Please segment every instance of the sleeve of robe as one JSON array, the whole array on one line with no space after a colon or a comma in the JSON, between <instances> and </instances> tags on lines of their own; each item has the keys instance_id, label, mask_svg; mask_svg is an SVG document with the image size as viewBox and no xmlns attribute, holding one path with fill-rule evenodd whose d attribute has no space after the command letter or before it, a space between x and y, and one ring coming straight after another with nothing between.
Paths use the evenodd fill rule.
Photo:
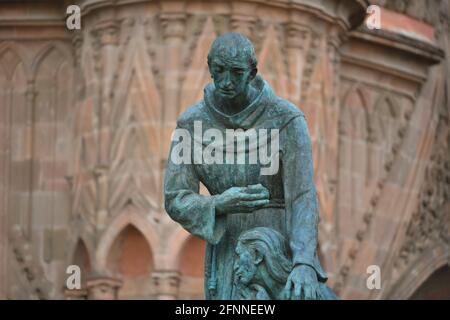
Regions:
<instances>
[{"instance_id":1,"label":"sleeve of robe","mask_svg":"<svg viewBox=\"0 0 450 320\"><path fill-rule=\"evenodd\" d=\"M281 154L283 183L288 222L289 244L292 253L293 263L295 265L305 264L313 267L320 278L322 275L322 271L316 260L316 252L318 240L318 232L319 212L317 194L314 181L313 163L312 156L311 142L305 117L302 115L291 120L280 132Z\"/></svg>"},{"instance_id":2,"label":"sleeve of robe","mask_svg":"<svg viewBox=\"0 0 450 320\"><path fill-rule=\"evenodd\" d=\"M174 147L179 142L173 140L168 158L164 184L165 208L170 217L175 221L179 223L190 233L203 239L212 244L217 244L223 235L224 231L224 227L223 218L216 217L215 206L214 201L216 196L207 196L199 194L199 179L191 159L190 163L185 163L177 164L172 161L171 155Z\"/></svg>"}]
</instances>

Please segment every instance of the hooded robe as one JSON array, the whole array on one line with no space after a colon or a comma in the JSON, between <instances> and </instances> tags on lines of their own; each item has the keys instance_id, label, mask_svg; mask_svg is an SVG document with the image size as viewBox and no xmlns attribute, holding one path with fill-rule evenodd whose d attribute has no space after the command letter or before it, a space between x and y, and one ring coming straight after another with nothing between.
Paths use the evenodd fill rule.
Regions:
<instances>
[{"instance_id":1,"label":"hooded robe","mask_svg":"<svg viewBox=\"0 0 450 320\"><path fill-rule=\"evenodd\" d=\"M280 232L288 241L294 266L301 264L310 265L315 271L322 288L327 279L318 259L317 248L319 213L317 194L314 182L311 143L305 116L295 105L275 95L266 81L257 75L251 84L258 92L257 97L244 109L235 115L226 115L214 101L214 83L207 85L204 90L204 99L187 110L177 121L177 129L187 130L192 138L193 151L189 163L174 163L170 154L180 141L173 141L165 174L164 190L165 194L165 208L172 219L179 223L190 233L207 241L205 260L205 299L233 299L233 268L236 257L235 250L237 239L242 232L255 227L270 227ZM218 129L226 138L226 129L255 129L257 133L261 129L267 129L269 141L271 129L279 129L279 169L275 174L261 175L261 168L269 166L260 162L239 164L226 162L227 142L216 148L216 152L224 152L223 163L195 163L195 144L205 147L213 141L200 141L194 132L194 125L197 121L201 122L203 132L208 129ZM270 203L251 213L237 213L222 215L215 215L215 196L232 187L245 187L260 183L269 190ZM198 194L200 181L208 189L210 196ZM250 149L256 147L249 142L245 150L248 156Z\"/></svg>"}]
</instances>

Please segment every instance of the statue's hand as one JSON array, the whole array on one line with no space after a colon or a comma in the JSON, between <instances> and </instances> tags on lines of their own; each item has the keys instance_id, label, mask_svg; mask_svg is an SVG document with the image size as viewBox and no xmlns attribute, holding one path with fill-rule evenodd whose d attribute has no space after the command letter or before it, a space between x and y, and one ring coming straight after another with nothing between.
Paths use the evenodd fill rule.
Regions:
<instances>
[{"instance_id":1,"label":"statue's hand","mask_svg":"<svg viewBox=\"0 0 450 320\"><path fill-rule=\"evenodd\" d=\"M302 299L309 300L319 299L319 286L316 271L311 267L307 265L297 265L291 272L289 276L285 287L283 291L283 299L290 300L296 300Z\"/></svg>"},{"instance_id":2,"label":"statue's hand","mask_svg":"<svg viewBox=\"0 0 450 320\"><path fill-rule=\"evenodd\" d=\"M215 196L215 205L217 214L221 215L231 213L243 213L252 212L261 207L269 203L269 193L267 189L260 184L256 185L252 185L247 187L233 187L228 189L219 195Z\"/></svg>"}]
</instances>

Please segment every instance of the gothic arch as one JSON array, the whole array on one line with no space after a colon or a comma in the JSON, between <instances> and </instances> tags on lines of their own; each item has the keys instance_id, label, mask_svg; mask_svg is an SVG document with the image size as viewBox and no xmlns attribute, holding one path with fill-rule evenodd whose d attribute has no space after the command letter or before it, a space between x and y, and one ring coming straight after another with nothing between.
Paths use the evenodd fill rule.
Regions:
<instances>
[{"instance_id":1,"label":"gothic arch","mask_svg":"<svg viewBox=\"0 0 450 320\"><path fill-rule=\"evenodd\" d=\"M369 113L368 111L370 107L369 102L367 97L368 95L366 91L358 83L354 83L348 90L344 96L341 103L341 117L339 125L341 133L353 136L355 135L354 129L358 124L357 114L356 113L363 112L363 117L365 124L365 130L367 133L369 121ZM349 131L344 125L350 125L351 129Z\"/></svg>"},{"instance_id":2,"label":"gothic arch","mask_svg":"<svg viewBox=\"0 0 450 320\"><path fill-rule=\"evenodd\" d=\"M447 285L450 283L450 265L446 264L435 271L431 274L409 298L409 300L450 300L450 286Z\"/></svg>"},{"instance_id":3,"label":"gothic arch","mask_svg":"<svg viewBox=\"0 0 450 320\"><path fill-rule=\"evenodd\" d=\"M126 278L134 278L144 276L148 278L154 268L154 255L143 233L132 224L128 224L122 228L113 242L108 253L106 267L110 272L120 274L121 277Z\"/></svg>"},{"instance_id":4,"label":"gothic arch","mask_svg":"<svg viewBox=\"0 0 450 320\"><path fill-rule=\"evenodd\" d=\"M26 55L25 50L23 50L20 46L15 43L11 41L4 41L0 43L0 57L5 51L10 50L12 50L14 53L20 57L22 61L26 61Z\"/></svg>"},{"instance_id":5,"label":"gothic arch","mask_svg":"<svg viewBox=\"0 0 450 320\"><path fill-rule=\"evenodd\" d=\"M81 279L83 284L85 284L88 277L92 270L92 261L89 250L85 242L82 238L78 238L78 239L71 255L71 260L70 264L79 266L81 270Z\"/></svg>"},{"instance_id":6,"label":"gothic arch","mask_svg":"<svg viewBox=\"0 0 450 320\"><path fill-rule=\"evenodd\" d=\"M134 227L139 231L140 231L147 241L150 249L153 254L157 253L159 248L159 238L154 228L147 219L133 208L129 208L117 217L115 219L109 226L100 238L98 247L96 251L95 260L95 265L99 270L103 270L106 268L108 255L115 240L126 227L130 225ZM158 261L155 258L155 263Z\"/></svg>"},{"instance_id":7,"label":"gothic arch","mask_svg":"<svg viewBox=\"0 0 450 320\"><path fill-rule=\"evenodd\" d=\"M66 47L61 44L57 42L52 42L52 43L45 46L37 53L32 61L31 66L31 70L34 78L36 75L40 67L45 60L46 57L54 50L60 54L63 58L63 60L68 58L68 62L72 65L73 65L73 57L71 53Z\"/></svg>"},{"instance_id":8,"label":"gothic arch","mask_svg":"<svg viewBox=\"0 0 450 320\"><path fill-rule=\"evenodd\" d=\"M10 52L17 57L18 61L23 64L23 68L26 78L29 79L30 75L30 71L28 66L26 65L26 61L27 61L25 53L21 48L21 47L10 42L8 42L0 44L0 61L1 61L5 53L9 51ZM0 64L0 69L2 66L2 64ZM5 72L4 74L6 74L6 69Z\"/></svg>"},{"instance_id":9,"label":"gothic arch","mask_svg":"<svg viewBox=\"0 0 450 320\"><path fill-rule=\"evenodd\" d=\"M395 127L399 125L395 123L401 113L400 106L397 102L395 98L389 93L381 93L374 105L372 112L371 121L369 124L371 132L375 142L381 143L385 143L386 138L395 134Z\"/></svg>"},{"instance_id":10,"label":"gothic arch","mask_svg":"<svg viewBox=\"0 0 450 320\"><path fill-rule=\"evenodd\" d=\"M74 263L74 258L76 254L76 252L80 244L81 243L86 249L87 255L89 259L91 265L92 267L94 249L91 242L87 241L87 237L85 235L81 234L77 234L76 236L71 236L69 241L70 241L68 253L67 258L67 264L69 265Z\"/></svg>"},{"instance_id":11,"label":"gothic arch","mask_svg":"<svg viewBox=\"0 0 450 320\"><path fill-rule=\"evenodd\" d=\"M356 94L357 96L360 100L362 104L361 106L366 110L368 110L369 106L369 102L367 99L368 94L367 93L365 89L358 83L353 83L348 90L344 96L342 100L341 105L348 108L349 104L350 98L352 94Z\"/></svg>"},{"instance_id":12,"label":"gothic arch","mask_svg":"<svg viewBox=\"0 0 450 320\"><path fill-rule=\"evenodd\" d=\"M150 298L154 293L152 274L155 269L155 256L148 240L142 229L138 229L137 224L128 223L120 229L110 246L106 258L105 269L111 275L117 277L122 280L122 285L119 291L119 298Z\"/></svg>"},{"instance_id":13,"label":"gothic arch","mask_svg":"<svg viewBox=\"0 0 450 320\"><path fill-rule=\"evenodd\" d=\"M423 254L411 264L406 270L402 271L402 277L394 283L390 284L390 289L383 298L392 299L398 299L402 300L410 298L419 287L436 271L443 266L450 264L450 254L448 248L445 244L440 244L435 247L425 250Z\"/></svg>"}]
</instances>

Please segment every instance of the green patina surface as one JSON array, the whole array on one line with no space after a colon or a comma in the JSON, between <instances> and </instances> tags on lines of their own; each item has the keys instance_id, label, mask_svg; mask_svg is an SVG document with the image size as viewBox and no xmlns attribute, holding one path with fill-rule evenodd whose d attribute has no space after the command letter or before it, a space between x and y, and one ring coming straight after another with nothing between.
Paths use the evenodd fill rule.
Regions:
<instances>
[{"instance_id":1,"label":"green patina surface","mask_svg":"<svg viewBox=\"0 0 450 320\"><path fill-rule=\"evenodd\" d=\"M319 211L314 179L311 143L306 120L299 108L284 99L277 97L265 80L257 74L257 63L254 48L248 39L238 33L228 33L215 40L208 56L208 63L213 82L205 87L203 100L191 107L178 119L177 129L192 136L191 161L174 161L174 151L178 152L181 141L173 140L165 177L165 207L171 218L179 223L189 232L205 240L207 244L205 267L205 293L207 299L332 299L337 297L325 284L327 277L320 264L317 254ZM271 159L277 162L276 171L269 174L260 174L267 165L258 158L256 162L233 163L217 161L226 158L229 146L217 136L226 136L229 129L274 132L278 134L269 137L266 147L277 138L278 145ZM217 162L207 163L194 159L198 154L196 147L209 148ZM198 138L194 129L194 123L201 123L201 130L213 132L216 139L216 144ZM240 151L248 161L250 153L265 146L248 144L242 149L234 148L233 157ZM211 195L199 195L199 183L205 185Z\"/></svg>"}]
</instances>

